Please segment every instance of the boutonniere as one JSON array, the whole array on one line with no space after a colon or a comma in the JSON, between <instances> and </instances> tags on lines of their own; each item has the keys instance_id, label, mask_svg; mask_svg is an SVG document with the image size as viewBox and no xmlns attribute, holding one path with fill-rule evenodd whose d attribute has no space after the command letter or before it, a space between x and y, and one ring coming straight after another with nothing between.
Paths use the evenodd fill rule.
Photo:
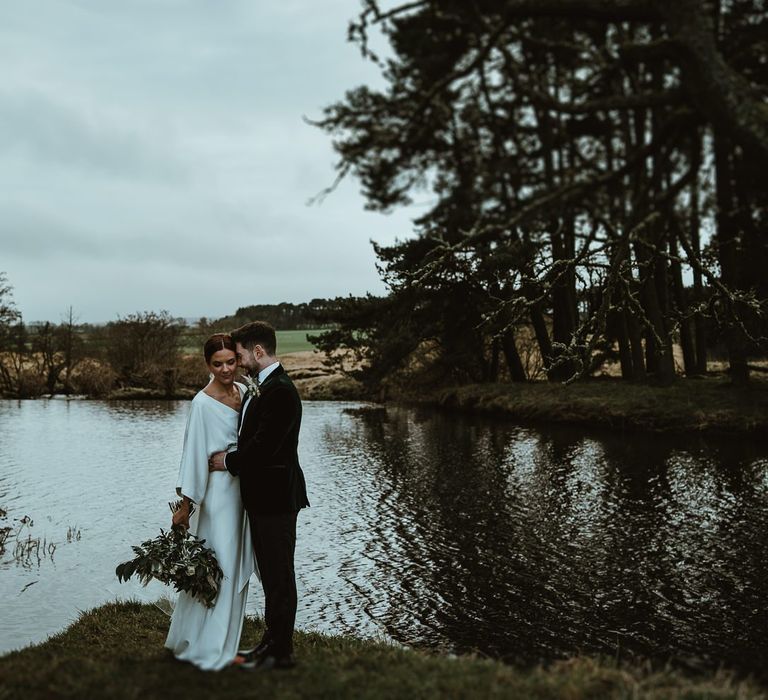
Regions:
<instances>
[{"instance_id":1,"label":"boutonniere","mask_svg":"<svg viewBox=\"0 0 768 700\"><path fill-rule=\"evenodd\" d=\"M243 379L246 385L246 392L249 396L257 398L260 396L260 389L258 381L254 379L248 375L243 375Z\"/></svg>"}]
</instances>

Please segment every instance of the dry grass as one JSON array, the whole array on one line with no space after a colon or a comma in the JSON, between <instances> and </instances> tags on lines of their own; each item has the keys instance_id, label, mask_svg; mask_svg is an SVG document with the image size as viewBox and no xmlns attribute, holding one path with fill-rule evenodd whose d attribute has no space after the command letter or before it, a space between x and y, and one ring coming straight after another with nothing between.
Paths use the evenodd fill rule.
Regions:
<instances>
[{"instance_id":1,"label":"dry grass","mask_svg":"<svg viewBox=\"0 0 768 700\"><path fill-rule=\"evenodd\" d=\"M365 399L371 398L365 391L360 383L349 377L324 365L325 355L317 351L302 351L279 356L281 361L294 382L303 400L342 400Z\"/></svg>"}]
</instances>

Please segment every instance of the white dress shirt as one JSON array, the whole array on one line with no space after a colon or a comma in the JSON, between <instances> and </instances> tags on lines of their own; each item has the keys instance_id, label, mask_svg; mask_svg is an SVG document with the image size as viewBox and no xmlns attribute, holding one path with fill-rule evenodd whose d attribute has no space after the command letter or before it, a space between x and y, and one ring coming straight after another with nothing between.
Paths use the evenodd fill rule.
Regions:
<instances>
[{"instance_id":1,"label":"white dress shirt","mask_svg":"<svg viewBox=\"0 0 768 700\"><path fill-rule=\"evenodd\" d=\"M263 369L259 372L257 380L260 386L264 382L269 375L281 364L278 360L267 367Z\"/></svg>"}]
</instances>

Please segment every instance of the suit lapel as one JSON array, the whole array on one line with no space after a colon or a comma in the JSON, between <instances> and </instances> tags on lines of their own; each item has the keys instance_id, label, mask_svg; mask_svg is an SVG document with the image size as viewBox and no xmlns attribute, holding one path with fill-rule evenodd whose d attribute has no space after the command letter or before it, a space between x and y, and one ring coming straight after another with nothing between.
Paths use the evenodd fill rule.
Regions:
<instances>
[{"instance_id":1,"label":"suit lapel","mask_svg":"<svg viewBox=\"0 0 768 700\"><path fill-rule=\"evenodd\" d=\"M242 400L238 418L238 434L239 434L244 418L246 406L250 405L250 402L252 398L250 394L245 393Z\"/></svg>"},{"instance_id":2,"label":"suit lapel","mask_svg":"<svg viewBox=\"0 0 768 700\"><path fill-rule=\"evenodd\" d=\"M277 366L267 377L260 386L260 396L251 396L247 403L244 401L241 409L238 424L238 434L240 431L245 421L246 415L251 408L260 400L265 390L269 390L272 384L272 380L285 373L285 371L281 364Z\"/></svg>"}]
</instances>

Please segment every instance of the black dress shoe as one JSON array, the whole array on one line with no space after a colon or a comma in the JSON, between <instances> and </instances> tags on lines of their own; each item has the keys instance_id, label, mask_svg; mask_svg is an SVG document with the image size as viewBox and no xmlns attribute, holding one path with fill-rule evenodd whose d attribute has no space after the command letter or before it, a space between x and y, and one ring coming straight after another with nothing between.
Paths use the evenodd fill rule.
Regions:
<instances>
[{"instance_id":1,"label":"black dress shoe","mask_svg":"<svg viewBox=\"0 0 768 700\"><path fill-rule=\"evenodd\" d=\"M276 656L270 653L266 653L256 657L252 660L246 661L238 665L240 669L250 671L288 670L295 667L296 663L292 655Z\"/></svg>"},{"instance_id":2,"label":"black dress shoe","mask_svg":"<svg viewBox=\"0 0 768 700\"><path fill-rule=\"evenodd\" d=\"M238 649L237 655L242 657L248 661L253 661L255 657L262 655L269 647L270 641L262 639L256 647L249 649Z\"/></svg>"}]
</instances>

